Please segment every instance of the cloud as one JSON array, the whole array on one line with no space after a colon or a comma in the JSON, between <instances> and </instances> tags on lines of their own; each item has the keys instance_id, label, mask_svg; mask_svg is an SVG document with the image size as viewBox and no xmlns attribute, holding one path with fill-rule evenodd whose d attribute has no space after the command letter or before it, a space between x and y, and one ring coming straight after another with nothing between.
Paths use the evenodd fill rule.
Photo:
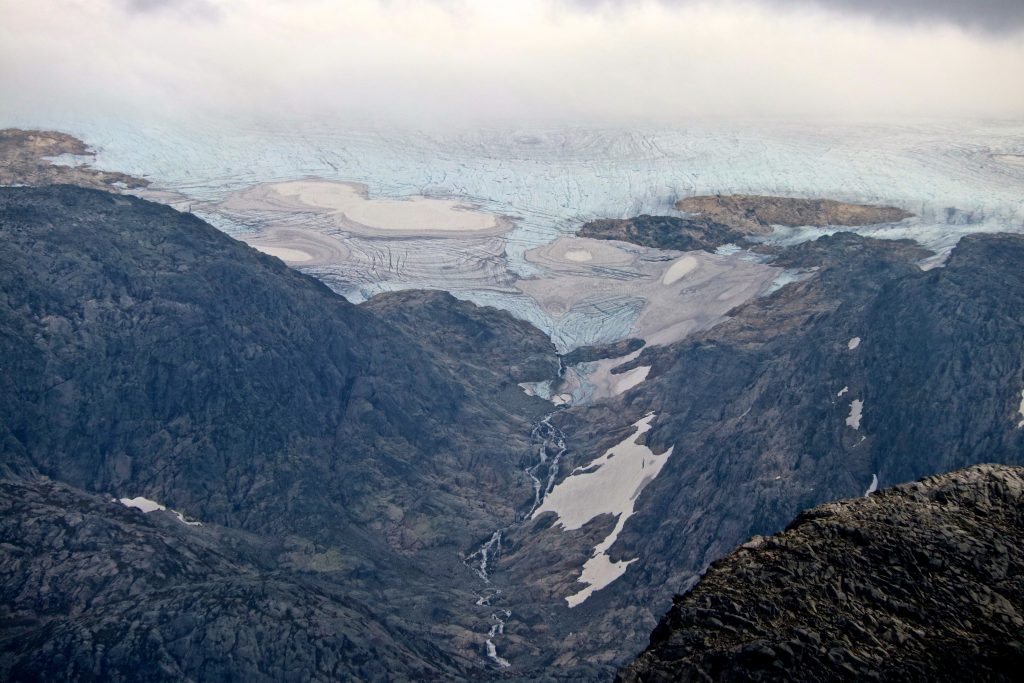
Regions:
<instances>
[{"instance_id":1,"label":"cloud","mask_svg":"<svg viewBox=\"0 0 1024 683\"><path fill-rule=\"evenodd\" d=\"M0 0L0 120L56 112L85 117L98 112L144 117L208 115L235 119L309 117L355 125L366 123L416 126L529 125L684 125L698 118L851 119L907 120L913 117L1024 117L1024 90L1018 86L1024 67L1024 42L960 28L948 21L937 24L875 20L870 13L839 11L840 0L797 1L803 9L782 11L767 1L672 2L663 0L614 5L593 0L517 0L511 3L476 0L346 0L343 7L334 0L56 0L36 3Z\"/></svg>"},{"instance_id":2,"label":"cloud","mask_svg":"<svg viewBox=\"0 0 1024 683\"><path fill-rule=\"evenodd\" d=\"M719 0L719 4L761 4L783 12L808 8L855 14L886 22L909 24L947 23L969 30L977 30L994 33L1009 33L1024 29L1024 0ZM621 11L643 4L645 0L562 0L568 4L587 11L614 9ZM701 4L701 0L655 0L667 8Z\"/></svg>"},{"instance_id":3,"label":"cloud","mask_svg":"<svg viewBox=\"0 0 1024 683\"><path fill-rule=\"evenodd\" d=\"M144 15L164 12L173 13L182 18L189 19L216 20L222 16L222 12L219 6L210 0L116 0L120 7L130 14Z\"/></svg>"}]
</instances>

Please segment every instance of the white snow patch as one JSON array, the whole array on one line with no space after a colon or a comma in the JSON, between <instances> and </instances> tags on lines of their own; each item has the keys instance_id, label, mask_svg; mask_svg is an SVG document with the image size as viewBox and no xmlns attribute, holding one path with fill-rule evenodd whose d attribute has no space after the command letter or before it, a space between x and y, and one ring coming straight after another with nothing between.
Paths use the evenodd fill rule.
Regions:
<instances>
[{"instance_id":1,"label":"white snow patch","mask_svg":"<svg viewBox=\"0 0 1024 683\"><path fill-rule=\"evenodd\" d=\"M168 510L165 506L149 499L140 496L132 499L126 498L120 498L119 502L128 507L136 508L147 514L151 512ZM190 526L201 526L201 522L186 520L182 514L173 510L169 511L175 515L180 522Z\"/></svg>"},{"instance_id":2,"label":"white snow patch","mask_svg":"<svg viewBox=\"0 0 1024 683\"><path fill-rule=\"evenodd\" d=\"M120 502L124 505L128 507L136 508L145 513L148 513L160 510L165 510L166 507L154 501L140 496L132 499L124 498L120 499Z\"/></svg>"},{"instance_id":3,"label":"white snow patch","mask_svg":"<svg viewBox=\"0 0 1024 683\"><path fill-rule=\"evenodd\" d=\"M848 350L854 350L858 348L861 342L861 337L853 337L848 343Z\"/></svg>"},{"instance_id":4,"label":"white snow patch","mask_svg":"<svg viewBox=\"0 0 1024 683\"><path fill-rule=\"evenodd\" d=\"M865 493L863 497L869 497L870 495L878 490L879 481L878 480L877 474L873 474L871 483Z\"/></svg>"},{"instance_id":5,"label":"white snow patch","mask_svg":"<svg viewBox=\"0 0 1024 683\"><path fill-rule=\"evenodd\" d=\"M849 391L849 386L845 386L837 393L837 397L841 397Z\"/></svg>"},{"instance_id":6,"label":"white snow patch","mask_svg":"<svg viewBox=\"0 0 1024 683\"><path fill-rule=\"evenodd\" d=\"M668 268L663 276L662 281L663 285L670 285L696 270L700 266L698 261L693 255L686 255L677 260Z\"/></svg>"},{"instance_id":7,"label":"white snow patch","mask_svg":"<svg viewBox=\"0 0 1024 683\"><path fill-rule=\"evenodd\" d=\"M636 432L584 467L576 468L570 476L552 490L530 517L533 518L546 512L556 512L559 525L566 530L576 530L603 513L618 516L615 528L594 550L590 559L584 564L579 582L588 585L575 594L566 598L569 607L574 607L624 574L629 564L637 560L612 562L606 554L615 542L629 517L634 514L635 501L642 491L658 474L672 452L673 447L661 454L655 454L645 445L637 443L650 429L656 413L652 412L635 423Z\"/></svg>"},{"instance_id":8,"label":"white snow patch","mask_svg":"<svg viewBox=\"0 0 1024 683\"><path fill-rule=\"evenodd\" d=\"M846 420L846 425L856 430L859 429L862 416L863 401L855 398L850 405L850 413Z\"/></svg>"},{"instance_id":9,"label":"white snow patch","mask_svg":"<svg viewBox=\"0 0 1024 683\"><path fill-rule=\"evenodd\" d=\"M1022 390L1022 396L1020 405L1019 410L1020 415L1024 418L1024 394L1024 390ZM1024 419L1022 419L1018 424L1018 428L1024 429Z\"/></svg>"}]
</instances>

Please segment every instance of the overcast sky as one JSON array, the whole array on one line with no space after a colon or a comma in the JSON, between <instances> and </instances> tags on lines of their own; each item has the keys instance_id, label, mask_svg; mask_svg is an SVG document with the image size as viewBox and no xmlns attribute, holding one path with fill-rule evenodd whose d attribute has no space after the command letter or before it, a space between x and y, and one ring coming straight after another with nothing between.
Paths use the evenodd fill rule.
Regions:
<instances>
[{"instance_id":1,"label":"overcast sky","mask_svg":"<svg viewBox=\"0 0 1024 683\"><path fill-rule=\"evenodd\" d=\"M0 0L0 117L60 113L189 116L334 117L341 122L414 125L681 124L704 117L905 120L909 117L1024 118L1024 0L660 0L332 0Z\"/></svg>"}]
</instances>

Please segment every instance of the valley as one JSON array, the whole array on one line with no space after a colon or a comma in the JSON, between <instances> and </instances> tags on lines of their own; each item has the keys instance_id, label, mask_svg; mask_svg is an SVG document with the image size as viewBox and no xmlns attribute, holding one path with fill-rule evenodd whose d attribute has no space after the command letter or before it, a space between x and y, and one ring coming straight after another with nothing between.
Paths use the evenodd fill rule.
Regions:
<instances>
[{"instance_id":1,"label":"valley","mask_svg":"<svg viewBox=\"0 0 1024 683\"><path fill-rule=\"evenodd\" d=\"M151 644L112 625L146 622L165 678L232 675L215 664L220 648L249 657L245 675L277 679L283 652L299 653L289 673L313 680L395 677L423 680L608 680L646 645L659 616L715 562L752 536L774 534L803 509L984 462L1024 465L1021 395L1024 390L1024 210L1017 171L970 152L972 133L964 132L957 153L920 144L890 167L910 171L883 194L879 178L853 172L860 152L816 175L801 131L775 131L792 173L769 180L747 140L716 133L547 132L543 137L480 132L481 138L384 140L371 134L230 138L211 148L168 146L182 135L119 137L108 129L94 160L60 181L120 191L74 188L36 170L0 190L2 281L2 426L5 522L20 548L42 543L63 559L52 568L44 555L10 553L0 564L6 586L40 586L52 570L90 587L80 594L64 581L50 602L7 595L0 672L8 674L64 665L118 671ZM149 185L109 187L103 172L116 161ZM944 197L936 169L939 158L966 178ZM156 176L189 150L193 170ZM101 557L110 537L129 555L111 564ZM135 581L147 586L138 608L123 601ZM699 158L708 176L685 171L685 158ZM841 204L820 198L846 181ZM781 188L800 197L745 196ZM147 600L168 618L148 622ZM694 193L729 189L713 200ZM39 652L64 653L45 665ZM67 554L81 543L94 555Z\"/></svg>"}]
</instances>

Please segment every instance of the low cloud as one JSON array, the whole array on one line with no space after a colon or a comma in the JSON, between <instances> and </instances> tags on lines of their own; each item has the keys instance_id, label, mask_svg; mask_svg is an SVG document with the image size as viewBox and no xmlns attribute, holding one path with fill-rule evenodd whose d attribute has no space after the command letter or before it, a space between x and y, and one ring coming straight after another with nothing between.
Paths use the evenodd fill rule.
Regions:
<instances>
[{"instance_id":1,"label":"low cloud","mask_svg":"<svg viewBox=\"0 0 1024 683\"><path fill-rule=\"evenodd\" d=\"M760 4L779 12L784 12L808 8L814 8L855 14L886 22L909 24L946 23L970 30L978 30L996 33L1008 33L1024 30L1024 1L1020 0L719 0L719 5L736 4ZM586 10L627 10L642 4L645 0L566 0L569 5ZM655 0L666 7L676 7L701 4L702 0Z\"/></svg>"}]
</instances>

